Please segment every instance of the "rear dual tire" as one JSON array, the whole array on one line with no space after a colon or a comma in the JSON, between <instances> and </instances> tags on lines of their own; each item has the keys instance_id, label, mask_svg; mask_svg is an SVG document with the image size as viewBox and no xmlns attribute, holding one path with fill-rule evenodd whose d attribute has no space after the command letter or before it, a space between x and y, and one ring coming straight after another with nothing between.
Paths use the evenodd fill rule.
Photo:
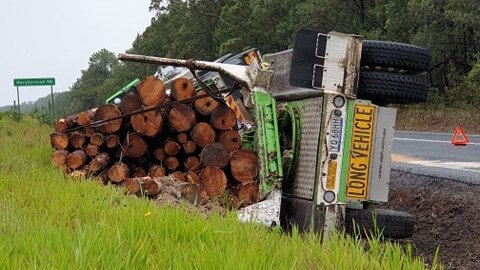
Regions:
<instances>
[{"instance_id":1,"label":"rear dual tire","mask_svg":"<svg viewBox=\"0 0 480 270\"><path fill-rule=\"evenodd\" d=\"M431 57L427 49L412 45L392 42L374 41L363 41L361 63L362 70L360 74L357 96L358 98L370 100L374 103L382 105L390 103L398 103L405 104L423 102L427 100L428 83L421 73L427 71L430 65Z\"/></svg>"},{"instance_id":2,"label":"rear dual tire","mask_svg":"<svg viewBox=\"0 0 480 270\"><path fill-rule=\"evenodd\" d=\"M346 210L345 225L346 232L356 235L368 236L371 235L375 236L377 233L381 233L383 237L397 239L411 237L414 232L414 216L404 212L382 209L377 209L371 210L347 208Z\"/></svg>"}]
</instances>

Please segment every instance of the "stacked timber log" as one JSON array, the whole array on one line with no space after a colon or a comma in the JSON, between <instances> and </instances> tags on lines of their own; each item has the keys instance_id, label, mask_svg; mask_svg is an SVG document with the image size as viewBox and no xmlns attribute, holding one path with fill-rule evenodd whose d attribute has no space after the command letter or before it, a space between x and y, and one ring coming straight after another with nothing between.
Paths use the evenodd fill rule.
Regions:
<instances>
[{"instance_id":1,"label":"stacked timber log","mask_svg":"<svg viewBox=\"0 0 480 270\"><path fill-rule=\"evenodd\" d=\"M181 192L190 202L194 197L203 200L225 194L235 196L234 200L244 205L254 203L258 198L258 157L253 151L241 148L241 137L238 131L235 113L231 109L209 96L185 103L177 102L172 106L158 106L173 101L188 100L203 93L196 93L193 83L185 78L175 79L170 86L171 94L167 96L165 83L155 77L149 77L137 85L136 90L123 98L118 106L109 104L70 116L58 119L55 126L55 132L50 135L51 145L55 150L52 156L53 163L66 174L79 173L100 177L103 181L121 185L130 193L154 196L166 187L161 178L167 176L181 183Z\"/></svg>"}]
</instances>

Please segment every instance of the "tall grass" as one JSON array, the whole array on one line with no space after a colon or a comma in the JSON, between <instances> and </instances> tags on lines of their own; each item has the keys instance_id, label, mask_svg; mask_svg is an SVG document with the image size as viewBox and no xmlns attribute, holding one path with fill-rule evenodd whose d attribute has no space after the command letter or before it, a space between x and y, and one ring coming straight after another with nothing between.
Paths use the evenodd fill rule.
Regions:
<instances>
[{"instance_id":1,"label":"tall grass","mask_svg":"<svg viewBox=\"0 0 480 270\"><path fill-rule=\"evenodd\" d=\"M397 245L381 242L377 239L370 239L368 252L364 250L362 241L335 233L322 246L317 236L310 234L302 236L295 231L290 235L284 234L277 229L270 230L251 224L239 224L233 212L224 217L216 215L204 219L198 214L172 208L158 207L148 200L124 195L122 191L112 186L105 187L94 181L77 181L66 178L50 164L49 128L33 119L26 117L19 123L7 117L1 117L0 122L0 269L426 269L423 260L413 257L411 249L403 250Z\"/></svg>"}]
</instances>

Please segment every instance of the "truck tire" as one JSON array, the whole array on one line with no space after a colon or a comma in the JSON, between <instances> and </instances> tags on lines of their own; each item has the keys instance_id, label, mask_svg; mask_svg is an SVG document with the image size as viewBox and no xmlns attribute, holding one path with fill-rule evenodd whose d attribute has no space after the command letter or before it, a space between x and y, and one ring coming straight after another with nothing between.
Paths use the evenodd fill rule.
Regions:
<instances>
[{"instance_id":1,"label":"truck tire","mask_svg":"<svg viewBox=\"0 0 480 270\"><path fill-rule=\"evenodd\" d=\"M410 237L414 234L414 216L404 212L382 209L377 209L371 210L347 208L346 212L345 225L346 231L349 233L360 233L364 236L372 232L375 236L376 231L381 232L384 237L389 238L398 239Z\"/></svg>"},{"instance_id":2,"label":"truck tire","mask_svg":"<svg viewBox=\"0 0 480 270\"><path fill-rule=\"evenodd\" d=\"M430 52L425 48L408 44L392 42L377 41L371 40L363 41L361 61L361 66L366 67L373 70L377 68L386 69L392 69L408 73L418 73L426 71L429 69L431 58Z\"/></svg>"},{"instance_id":3,"label":"truck tire","mask_svg":"<svg viewBox=\"0 0 480 270\"><path fill-rule=\"evenodd\" d=\"M357 98L370 100L375 103L400 103L405 104L412 103L425 102L427 98L428 83L424 78L411 75L384 72L366 71L362 71L360 74L359 83L357 93Z\"/></svg>"}]
</instances>

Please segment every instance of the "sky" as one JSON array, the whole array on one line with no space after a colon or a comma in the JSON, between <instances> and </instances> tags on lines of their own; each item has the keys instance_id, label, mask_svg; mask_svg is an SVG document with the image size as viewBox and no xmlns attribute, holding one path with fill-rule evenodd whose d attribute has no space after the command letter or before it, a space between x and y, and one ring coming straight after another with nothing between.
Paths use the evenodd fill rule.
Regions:
<instances>
[{"instance_id":1,"label":"sky","mask_svg":"<svg viewBox=\"0 0 480 270\"><path fill-rule=\"evenodd\" d=\"M87 69L89 58L93 53L105 48L117 54L129 49L137 35L142 33L149 24L154 14L148 11L150 0L82 0L78 1L66 0L0 0L0 106L13 105L13 101L17 99L16 89L13 85L13 78L55 77L56 81L53 92L60 92L67 91L72 84L81 76L81 70ZM20 102L33 101L50 93L50 86L20 87Z\"/></svg>"}]
</instances>

